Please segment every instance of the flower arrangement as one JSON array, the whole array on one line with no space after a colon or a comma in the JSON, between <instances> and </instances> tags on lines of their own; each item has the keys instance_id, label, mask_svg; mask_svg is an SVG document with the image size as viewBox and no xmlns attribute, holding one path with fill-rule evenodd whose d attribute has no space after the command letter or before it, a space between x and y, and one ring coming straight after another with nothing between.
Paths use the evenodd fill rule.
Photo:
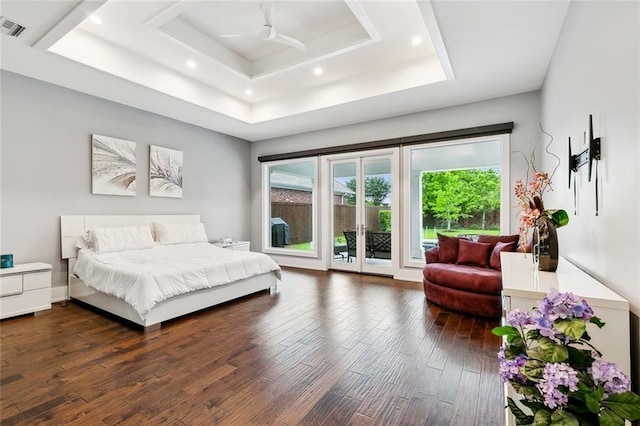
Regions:
<instances>
[{"instance_id":1,"label":"flower arrangement","mask_svg":"<svg viewBox=\"0 0 640 426\"><path fill-rule=\"evenodd\" d=\"M505 326L493 328L493 333L506 338L506 344L498 351L499 373L503 382L508 383L523 397L517 402L512 398L508 397L508 407L516 419L516 424L555 425L601 425L606 426L623 425L625 419L632 421L640 419L640 396L630 391L630 381L616 364L601 360L601 353L589 343L590 338L586 330L588 324L593 324L601 329L604 325L584 299L579 299L571 293L560 293L553 290L530 312L514 310L507 314ZM529 416L520 406L526 407L533 413Z\"/></svg>"},{"instance_id":2,"label":"flower arrangement","mask_svg":"<svg viewBox=\"0 0 640 426\"><path fill-rule=\"evenodd\" d=\"M521 208L519 232L520 234L520 245L524 247L527 237L528 230L534 227L538 218L543 215L549 216L553 221L557 228L566 225L569 220L568 215L565 210L545 210L542 198L546 190L553 191L551 179L547 173L541 172L534 172L532 180L526 184L520 179L517 180L514 190L515 195Z\"/></svg>"}]
</instances>

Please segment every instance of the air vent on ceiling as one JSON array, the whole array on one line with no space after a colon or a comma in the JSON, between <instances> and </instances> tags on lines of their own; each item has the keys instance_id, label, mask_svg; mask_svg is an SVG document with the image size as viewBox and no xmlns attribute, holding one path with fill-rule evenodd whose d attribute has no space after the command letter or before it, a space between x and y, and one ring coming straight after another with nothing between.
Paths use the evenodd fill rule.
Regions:
<instances>
[{"instance_id":1,"label":"air vent on ceiling","mask_svg":"<svg viewBox=\"0 0 640 426\"><path fill-rule=\"evenodd\" d=\"M4 17L0 17L0 32L1 32L10 36L17 37L27 28L19 24L14 21Z\"/></svg>"}]
</instances>

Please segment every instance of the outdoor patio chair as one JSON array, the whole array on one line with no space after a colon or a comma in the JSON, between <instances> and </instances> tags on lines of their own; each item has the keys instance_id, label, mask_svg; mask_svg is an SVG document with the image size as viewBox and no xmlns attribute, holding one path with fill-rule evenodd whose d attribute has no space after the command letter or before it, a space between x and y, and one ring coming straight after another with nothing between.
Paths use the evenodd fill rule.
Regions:
<instances>
[{"instance_id":1,"label":"outdoor patio chair","mask_svg":"<svg viewBox=\"0 0 640 426\"><path fill-rule=\"evenodd\" d=\"M375 258L386 259L391 259L391 232L370 232L369 236L371 247L371 257Z\"/></svg>"},{"instance_id":2,"label":"outdoor patio chair","mask_svg":"<svg viewBox=\"0 0 640 426\"><path fill-rule=\"evenodd\" d=\"M356 258L356 249L357 245L356 238L356 230L344 230L343 233L346 241L347 247L347 252L348 256L347 261L350 262L352 257Z\"/></svg>"}]
</instances>

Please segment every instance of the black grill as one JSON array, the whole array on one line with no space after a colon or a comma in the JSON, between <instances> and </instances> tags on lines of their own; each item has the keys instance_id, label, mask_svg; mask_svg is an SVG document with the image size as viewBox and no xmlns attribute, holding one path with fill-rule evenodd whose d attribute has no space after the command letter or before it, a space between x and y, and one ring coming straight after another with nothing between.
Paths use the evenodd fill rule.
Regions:
<instances>
[{"instance_id":1,"label":"black grill","mask_svg":"<svg viewBox=\"0 0 640 426\"><path fill-rule=\"evenodd\" d=\"M278 217L270 219L271 227L271 247L284 247L285 245L290 243L289 229L289 225L285 221Z\"/></svg>"}]
</instances>

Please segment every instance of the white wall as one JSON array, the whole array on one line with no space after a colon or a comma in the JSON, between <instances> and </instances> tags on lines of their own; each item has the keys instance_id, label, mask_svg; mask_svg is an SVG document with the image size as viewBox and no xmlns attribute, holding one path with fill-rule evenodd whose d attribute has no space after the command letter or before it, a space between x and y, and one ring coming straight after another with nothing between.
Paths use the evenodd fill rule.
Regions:
<instances>
[{"instance_id":1,"label":"white wall","mask_svg":"<svg viewBox=\"0 0 640 426\"><path fill-rule=\"evenodd\" d=\"M637 321L640 311L640 194L640 92L639 42L640 2L576 2L571 4L552 60L543 84L541 99L541 112L543 123L556 140L550 149L562 158L562 162L554 181L554 192L545 198L545 208L565 208L570 214L570 224L558 231L561 253L589 273L630 301L632 316L632 364L634 364L636 389L640 383L640 328ZM599 167L600 193L600 216L595 216L595 182L588 183L586 165L579 170L578 194L579 206L578 215L573 215L573 194L568 188L567 163L567 137L572 137L574 153L582 148L577 145L582 133L587 126L589 114L593 114L594 135L602 138L602 160ZM538 153L542 168L549 170L554 166L550 156Z\"/></svg>"},{"instance_id":2,"label":"white wall","mask_svg":"<svg viewBox=\"0 0 640 426\"><path fill-rule=\"evenodd\" d=\"M514 121L514 129L510 139L511 155L511 167L510 174L511 186L515 185L515 179L523 175L527 167L522 155L514 151L522 151L528 155L539 137L539 91L526 93L458 106L347 126L256 142L251 145L252 207L252 245L257 251L261 246L261 165L256 158L260 156L386 139ZM323 257L317 260L278 257L279 261L284 264L321 269L325 264ZM516 211L514 209L510 227L512 233L517 233ZM419 277L419 272L414 276ZM410 279L408 274L405 279Z\"/></svg>"},{"instance_id":3,"label":"white wall","mask_svg":"<svg viewBox=\"0 0 640 426\"><path fill-rule=\"evenodd\" d=\"M210 240L226 236L241 239L250 238L250 216L247 208L250 198L250 146L249 142L181 122L8 72L2 71L1 76L1 204L0 249L2 253L14 253L14 263L41 261L53 264L53 286L63 286L66 282L66 261L62 262L60 252L59 219L62 215L106 214L200 214ZM135 197L91 195L91 133L136 141L137 167L137 193ZM182 150L184 159L184 186L182 199L150 197L148 189L149 144Z\"/></svg>"}]
</instances>

